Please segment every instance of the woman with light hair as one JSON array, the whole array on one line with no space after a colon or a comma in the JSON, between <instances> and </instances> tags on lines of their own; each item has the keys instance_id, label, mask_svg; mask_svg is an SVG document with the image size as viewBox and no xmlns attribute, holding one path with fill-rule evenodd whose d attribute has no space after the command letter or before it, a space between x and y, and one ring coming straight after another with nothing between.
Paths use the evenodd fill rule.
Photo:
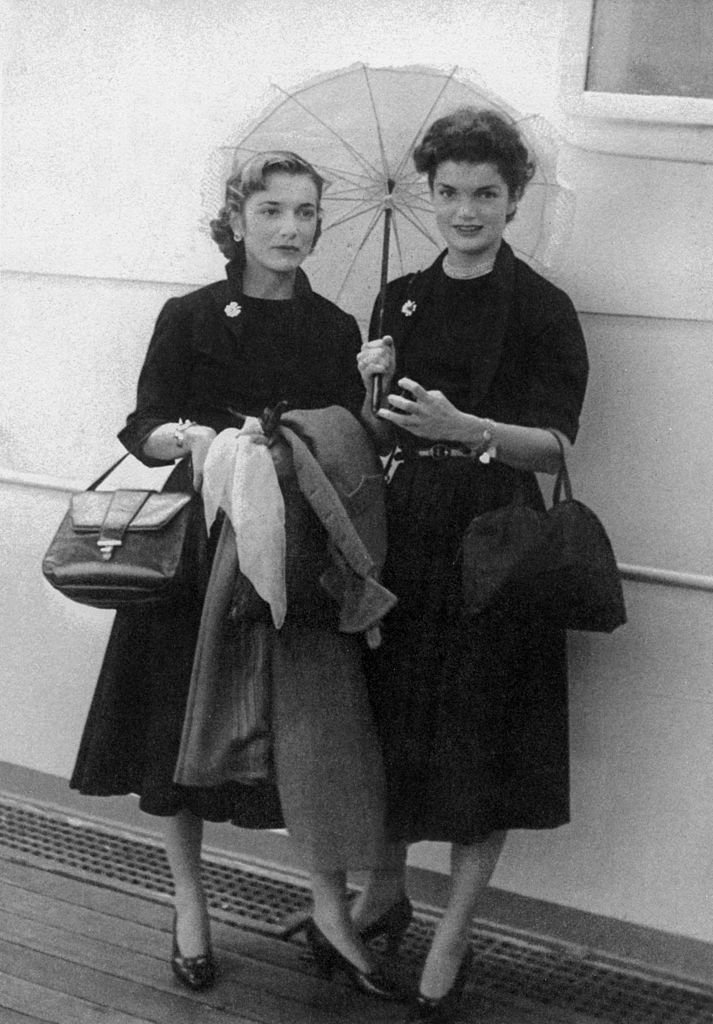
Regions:
<instances>
[{"instance_id":1,"label":"woman with light hair","mask_svg":"<svg viewBox=\"0 0 713 1024\"><path fill-rule=\"evenodd\" d=\"M339 633L325 596L321 619L314 609L289 608L282 628L244 618L246 634L259 629L273 668L283 666L271 692L274 777L244 784L230 779L211 786L185 786L174 782L215 534L206 546L201 513L193 524L192 583L174 604L118 612L70 785L84 793L100 795L138 794L141 810L161 817L175 892L172 968L178 981L194 990L210 987L217 977L200 866L204 819L253 828L287 827L299 845L302 860L311 872L315 908L306 931L318 968L326 977L339 970L357 990L391 1000L399 989L382 973L350 920L346 896L346 871L373 868L383 857L384 782L380 753L362 670L360 637ZM179 462L168 486L178 490L201 486L207 454L218 434L274 409L317 410L337 406L359 418L366 396L355 363L361 340L355 319L312 290L300 266L315 246L320 232L323 179L308 162L291 152L258 153L227 181L225 205L212 223L212 235L227 259L227 278L167 302L160 313L139 378L136 407L118 437L147 466ZM320 654L322 671L306 671L312 643Z\"/></svg>"}]
</instances>

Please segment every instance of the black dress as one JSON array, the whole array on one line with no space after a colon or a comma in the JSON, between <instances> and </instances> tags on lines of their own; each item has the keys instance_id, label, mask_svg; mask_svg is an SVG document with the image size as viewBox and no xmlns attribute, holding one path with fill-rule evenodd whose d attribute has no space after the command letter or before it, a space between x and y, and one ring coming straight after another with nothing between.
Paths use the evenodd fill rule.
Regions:
<instances>
[{"instance_id":1,"label":"black dress","mask_svg":"<svg viewBox=\"0 0 713 1024\"><path fill-rule=\"evenodd\" d=\"M235 414L255 416L284 399L293 409L342 405L357 415L363 400L363 388L355 365L361 337L355 320L312 291L305 276L298 271L295 299L286 303L248 298L240 291L241 265L228 264L228 279L167 302L159 316L138 383L137 405L119 436L127 448L149 465L161 464L142 455L142 443L157 425L185 418L213 427L217 431L237 425ZM207 820L231 821L243 827L281 827L284 818L274 784L243 785L235 783L206 788L176 786L173 781L211 553L199 514L191 532L194 588L175 604L117 612L70 784L85 795L139 794L141 810L166 817L186 807ZM188 466L183 461L173 473L168 486L178 489L188 484Z\"/></svg>"},{"instance_id":2,"label":"black dress","mask_svg":"<svg viewBox=\"0 0 713 1024\"><path fill-rule=\"evenodd\" d=\"M392 838L409 841L436 840L471 844L496 829L556 827L569 818L566 636L522 609L500 602L476 618L466 618L462 609L460 543L472 516L510 502L516 472L501 463L456 458L437 461L408 454L415 444L425 448L429 442L403 433L404 461L399 463L388 490L389 546L383 580L400 600L383 625L384 642L370 666L370 689L382 740L388 787L388 827ZM557 428L574 441L587 375L587 358L577 318L569 298L525 265L503 243L492 274L467 282L446 279L439 259L427 272L389 285L383 330L396 338L397 378L407 375L428 389L440 389L460 409L507 423ZM529 501L541 508L542 500L533 474L524 474Z\"/></svg>"}]
</instances>

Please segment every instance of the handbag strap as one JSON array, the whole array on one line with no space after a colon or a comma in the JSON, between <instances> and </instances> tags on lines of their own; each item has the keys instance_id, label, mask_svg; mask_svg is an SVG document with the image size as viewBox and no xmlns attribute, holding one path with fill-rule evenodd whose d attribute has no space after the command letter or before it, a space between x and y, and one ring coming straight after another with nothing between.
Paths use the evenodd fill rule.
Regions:
<instances>
[{"instance_id":1,"label":"handbag strap","mask_svg":"<svg viewBox=\"0 0 713 1024\"><path fill-rule=\"evenodd\" d=\"M95 480L85 489L88 491L95 491L99 485L104 482L123 461L128 458L131 453L127 452L114 462ZM188 461L190 459L190 455L185 457Z\"/></svg>"},{"instance_id":2,"label":"handbag strap","mask_svg":"<svg viewBox=\"0 0 713 1024\"><path fill-rule=\"evenodd\" d=\"M552 497L553 505L559 503L561 499L562 488L564 489L565 499L571 501L573 497L572 489L565 454L564 446L560 437L556 431L549 429L547 430L556 440L560 453L561 461L554 487Z\"/></svg>"},{"instance_id":3,"label":"handbag strap","mask_svg":"<svg viewBox=\"0 0 713 1024\"><path fill-rule=\"evenodd\" d=\"M128 452L124 454L107 469L92 483L85 490L91 491L95 490L129 455L131 453Z\"/></svg>"},{"instance_id":4,"label":"handbag strap","mask_svg":"<svg viewBox=\"0 0 713 1024\"><path fill-rule=\"evenodd\" d=\"M563 443L557 432L549 428L545 428L556 440L560 453L560 463L552 494L552 502L553 506L559 503L562 499L562 491L564 490L565 499L569 501L573 500L573 493ZM526 505L525 477L529 474L525 471L517 471L511 503L515 505Z\"/></svg>"}]
</instances>

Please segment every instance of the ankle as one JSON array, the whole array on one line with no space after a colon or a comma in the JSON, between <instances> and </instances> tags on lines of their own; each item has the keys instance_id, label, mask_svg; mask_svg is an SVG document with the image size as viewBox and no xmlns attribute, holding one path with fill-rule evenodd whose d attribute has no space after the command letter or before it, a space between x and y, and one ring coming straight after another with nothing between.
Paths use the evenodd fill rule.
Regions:
<instances>
[{"instance_id":1,"label":"ankle","mask_svg":"<svg viewBox=\"0 0 713 1024\"><path fill-rule=\"evenodd\" d=\"M433 955L436 960L442 958L449 959L462 959L466 952L469 945L469 934L460 930L456 931L439 934L437 930L432 943L429 956Z\"/></svg>"},{"instance_id":2,"label":"ankle","mask_svg":"<svg viewBox=\"0 0 713 1024\"><path fill-rule=\"evenodd\" d=\"M202 894L180 892L176 892L174 899L176 937L179 949L182 955L188 957L200 955L210 947L210 921L206 901Z\"/></svg>"},{"instance_id":3,"label":"ankle","mask_svg":"<svg viewBox=\"0 0 713 1024\"><path fill-rule=\"evenodd\" d=\"M207 900L202 886L193 884L187 885L175 885L173 901L174 905L179 912L207 912Z\"/></svg>"},{"instance_id":4,"label":"ankle","mask_svg":"<svg viewBox=\"0 0 713 1024\"><path fill-rule=\"evenodd\" d=\"M469 945L468 940L453 937L447 941L434 943L429 951L420 980L419 989L422 995L432 999L439 999L443 997L451 990L455 983L462 965L468 955Z\"/></svg>"}]
</instances>

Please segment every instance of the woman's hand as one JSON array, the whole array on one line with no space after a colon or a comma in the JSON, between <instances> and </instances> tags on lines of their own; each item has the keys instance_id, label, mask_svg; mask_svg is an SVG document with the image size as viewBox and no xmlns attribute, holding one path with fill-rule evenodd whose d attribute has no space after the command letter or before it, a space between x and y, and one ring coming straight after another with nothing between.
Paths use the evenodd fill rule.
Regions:
<instances>
[{"instance_id":1,"label":"woman's hand","mask_svg":"<svg viewBox=\"0 0 713 1024\"><path fill-rule=\"evenodd\" d=\"M387 420L405 429L416 436L436 440L462 441L468 417L457 409L439 390L428 391L412 379L404 377L397 382L400 387L410 392L411 398L393 394L389 395L389 407L380 409L377 415L382 419Z\"/></svg>"},{"instance_id":2,"label":"woman's hand","mask_svg":"<svg viewBox=\"0 0 713 1024\"><path fill-rule=\"evenodd\" d=\"M433 441L455 442L465 445L475 454L488 452L489 459L495 458L513 468L532 472L557 473L561 464L560 448L550 429L530 427L493 421L458 410L439 390L428 391L410 378L400 378L397 385L411 393L411 398L391 394L389 400L390 408L381 408L376 416L407 430L415 436ZM566 452L571 449L571 444L561 432L557 431Z\"/></svg>"},{"instance_id":3,"label":"woman's hand","mask_svg":"<svg viewBox=\"0 0 713 1024\"><path fill-rule=\"evenodd\" d=\"M193 425L184 431L184 447L190 451L192 465L194 489L199 492L202 486L203 478L203 469L209 448L216 436L216 431L207 426Z\"/></svg>"},{"instance_id":4,"label":"woman's hand","mask_svg":"<svg viewBox=\"0 0 713 1024\"><path fill-rule=\"evenodd\" d=\"M369 341L363 344L357 358L357 364L367 394L371 396L374 377L378 375L382 376L382 393L385 397L389 391L395 370L395 354L392 336L387 335L382 338Z\"/></svg>"}]
</instances>

